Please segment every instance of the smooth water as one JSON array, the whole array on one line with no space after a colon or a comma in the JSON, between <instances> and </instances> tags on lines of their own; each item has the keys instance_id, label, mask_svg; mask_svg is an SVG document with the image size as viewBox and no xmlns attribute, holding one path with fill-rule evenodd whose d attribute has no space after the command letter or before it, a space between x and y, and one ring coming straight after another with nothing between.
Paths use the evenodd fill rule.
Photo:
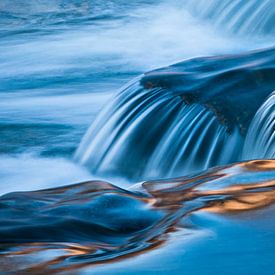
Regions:
<instances>
[{"instance_id":1,"label":"smooth water","mask_svg":"<svg viewBox=\"0 0 275 275\"><path fill-rule=\"evenodd\" d=\"M248 133L246 138L245 145L243 151L243 157L247 159L260 158L271 158L269 159L275 158L274 142L275 134L275 119L274 115L275 111L275 92L273 92L267 99L259 109L255 115L249 127Z\"/></svg>"},{"instance_id":2,"label":"smooth water","mask_svg":"<svg viewBox=\"0 0 275 275\"><path fill-rule=\"evenodd\" d=\"M221 249L223 254L219 256L222 260L217 266L225 274L239 274L243 268L253 274L262 265L250 262L251 257L243 257L237 253L240 239L246 244L246 250L253 250L252 255L264 260L269 270L274 268L274 262L269 258L274 248L267 246L274 236L274 220L269 224L263 216L259 220L261 227L249 228L251 221L244 219L236 225L236 220L242 218L236 214L251 210L258 210L264 207L268 209L265 215L274 215L274 208L269 207L275 202L274 161L252 161L246 163L213 169L206 173L169 180L144 182L128 190L119 188L106 182L92 181L60 188L29 192L16 192L2 196L0 200L0 217L2 222L0 226L0 235L2 242L0 252L0 271L5 272L11 270L41 274L48 272L74 272L82 268L86 272L131 273L149 271L164 273L168 271L180 274L187 264L178 260L184 259L183 247L171 247L171 241L184 243L196 238L198 243L192 246L210 245L209 253L213 253L210 240L217 234L222 241L214 250L217 254ZM188 263L184 274L199 274L205 263L203 258ZM233 272L227 269L229 251L242 260L240 264L235 264ZM132 256L147 255L143 264L137 264L141 260ZM175 255L165 258L164 246ZM258 230L266 232L266 236L258 237ZM217 267L212 267L204 274L211 274ZM163 265L158 261L158 257L164 258ZM231 242L223 240L225 233ZM154 249L160 249L155 256ZM215 219L221 220L217 226ZM120 263L119 259L126 259L126 261ZM130 264L134 260L134 269ZM111 266L107 263L114 263L115 267ZM106 264L101 266L97 269L98 264ZM207 251L201 251L202 256ZM257 247L253 247L256 241Z\"/></svg>"},{"instance_id":3,"label":"smooth water","mask_svg":"<svg viewBox=\"0 0 275 275\"><path fill-rule=\"evenodd\" d=\"M195 16L198 16L212 22L216 27L222 26L228 31L245 35L251 34L255 35L274 35L275 30L274 29L275 20L274 16L275 10L274 0L264 0L260 1L256 0L222 0L224 1L216 0L211 0L207 1L201 0L186 0L183 5Z\"/></svg>"},{"instance_id":4,"label":"smooth water","mask_svg":"<svg viewBox=\"0 0 275 275\"><path fill-rule=\"evenodd\" d=\"M274 267L274 164L273 160L250 161L237 164L231 162L246 160L274 158L275 147L274 110L274 0L201 1L137 0L132 1L68 0L0 0L0 195L0 273L19 272L47 273L128 274L138 273L189 274L268 274ZM132 186L132 181L143 181L148 179L159 179ZM176 176L181 178L167 180L162 179Z\"/></svg>"},{"instance_id":5,"label":"smooth water","mask_svg":"<svg viewBox=\"0 0 275 275\"><path fill-rule=\"evenodd\" d=\"M127 87L113 100L104 109L85 135L76 153L76 160L85 165L94 173L98 175L121 175L137 180L178 176L242 160L266 158L272 158L275 151L274 126L274 96L270 95L275 87L275 47L243 54L189 59L171 66L155 70L145 74ZM257 124L266 124L263 130L258 129L260 125L253 125L260 119ZM256 142L261 144L252 144Z\"/></svg>"}]
</instances>

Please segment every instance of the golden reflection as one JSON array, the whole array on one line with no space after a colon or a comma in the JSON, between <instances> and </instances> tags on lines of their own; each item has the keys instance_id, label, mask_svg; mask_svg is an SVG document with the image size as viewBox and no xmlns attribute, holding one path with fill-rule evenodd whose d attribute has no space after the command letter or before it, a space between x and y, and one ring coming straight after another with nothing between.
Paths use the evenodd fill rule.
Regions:
<instances>
[{"instance_id":1,"label":"golden reflection","mask_svg":"<svg viewBox=\"0 0 275 275\"><path fill-rule=\"evenodd\" d=\"M31 192L30 198L37 195L41 201L51 202L46 208L72 204L80 205L95 200L104 194L117 194L122 197L143 203L149 211L159 211L164 214L150 225L143 229L129 232L121 232L119 236L123 241L116 243L109 243L108 238L104 241L91 241L87 240L79 243L65 242L61 243L51 242L0 244L0 272L6 272L12 270L38 274L68 272L74 272L81 268L94 265L113 262L151 250L164 244L169 234L173 234L180 226L180 222L188 215L197 211L205 211L219 213L226 213L253 210L269 206L275 202L275 160L256 160L228 166L221 168L214 168L205 173L194 176L161 181L144 182L138 192L131 192L103 182L89 182L60 188ZM123 209L123 211L137 211L134 209ZM118 212L117 215L124 214Z\"/></svg>"}]
</instances>

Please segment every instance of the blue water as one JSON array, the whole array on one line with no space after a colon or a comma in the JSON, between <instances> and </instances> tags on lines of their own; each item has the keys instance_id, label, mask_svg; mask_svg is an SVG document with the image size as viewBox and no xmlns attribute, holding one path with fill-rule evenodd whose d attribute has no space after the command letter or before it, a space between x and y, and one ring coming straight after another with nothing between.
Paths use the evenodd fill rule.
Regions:
<instances>
[{"instance_id":1,"label":"blue water","mask_svg":"<svg viewBox=\"0 0 275 275\"><path fill-rule=\"evenodd\" d=\"M270 39L255 36L241 37L219 30L213 29L211 23L205 23L190 14L181 3L168 1L110 1L106 3L101 1L50 1L0 1L0 59L1 63L0 74L0 91L1 163L0 174L6 188L2 193L12 190L9 185L21 189L27 188L21 185L21 173L36 188L41 180L33 180L31 174L38 172L40 166L42 171L46 169L48 175L64 169L62 162L64 160L65 167L71 167L71 158L86 130L102 107L121 87L134 77L145 71L176 62L189 57L239 52L272 44ZM64 175L64 182L86 177L81 168L75 167L71 176ZM22 167L27 160L30 173L30 177ZM50 176L48 184L54 184L55 177ZM63 181L59 172L56 181ZM17 171L18 181L15 177L13 170ZM68 174L73 170L65 168Z\"/></svg>"},{"instance_id":2,"label":"blue water","mask_svg":"<svg viewBox=\"0 0 275 275\"><path fill-rule=\"evenodd\" d=\"M52 188L93 179L107 180L118 186L125 188L127 193L133 181L171 176L182 176L190 172L236 161L257 158L272 158L274 154L274 95L261 105L248 131L249 141L235 134L218 160L210 159L211 148L207 151L208 155L200 159L204 163L195 164L197 153L187 154L197 169L186 167L174 174L173 166L182 168L183 159L177 154L183 147L177 148L174 139L178 132L157 132L162 141L155 151L133 145L127 135L117 143L110 142L110 154L106 154L104 144L116 134L116 120L100 115L100 127L106 127L108 133L89 136L88 144L97 145L91 150L85 149L81 154L91 160L98 159L88 163L75 155L81 141L105 105L117 108L116 101L121 91L126 89L126 98L132 94L128 92L129 81L144 79L140 74L193 58L205 56L214 56L218 59L230 54L234 57L229 69L234 71L239 55L246 55L248 51L274 47L274 0L201 1L137 0L130 1L70 0L0 0L0 195L15 191L29 191ZM192 221L186 221L186 226L181 226L158 248L123 261L99 266L92 272L117 274L124 272L134 273L209 274L270 274L267 270L275 267L271 259L274 254L274 248L271 244L274 237L274 208L265 208L254 212L246 212L237 216L195 213ZM127 204L123 210L124 196L121 205L118 200L114 215L124 215L123 211L141 211L131 222L140 223L139 216L148 215L148 224L164 215L153 209L151 215L143 204ZM39 250L38 256L25 257L31 264L40 258L42 263L61 253L53 247ZM206 124L202 122L197 125L196 148L205 141L202 128ZM125 160L134 150L146 166L135 166L135 161ZM0 257L0 267L13 266L9 257ZM251 64L247 64L242 68L259 68L258 60L252 58ZM131 128L126 131L135 133L133 141L141 136L140 128ZM248 182L265 179L260 172L259 178L245 174ZM199 106L195 111L187 105L188 113L203 114ZM203 75L193 75L203 82L213 78ZM210 118L214 120L213 114L204 113L205 123ZM44 199L44 192L37 199L37 208ZM0 254L17 248L5 249L0 245ZM171 125L176 125L180 118L171 118ZM234 152L226 154L231 148L232 141L235 145ZM215 89L219 90L220 82L215 79ZM79 253L79 249L65 247L75 253ZM157 95L154 102L158 105L161 97ZM84 267L83 272L88 274L92 270ZM244 153L238 146L245 143ZM142 252L144 247L138 245L137 250ZM272 64L263 69L273 69ZM157 113L151 126L154 122L161 112ZM74 241L66 238L58 241ZM214 145L215 140L206 139ZM259 84L264 79L259 75ZM172 112L175 105L170 102ZM238 178L232 184L240 183ZM268 105L268 113L263 112ZM15 198L15 208L19 201ZM18 228L15 222L15 233ZM262 146L266 147L263 153Z\"/></svg>"}]
</instances>

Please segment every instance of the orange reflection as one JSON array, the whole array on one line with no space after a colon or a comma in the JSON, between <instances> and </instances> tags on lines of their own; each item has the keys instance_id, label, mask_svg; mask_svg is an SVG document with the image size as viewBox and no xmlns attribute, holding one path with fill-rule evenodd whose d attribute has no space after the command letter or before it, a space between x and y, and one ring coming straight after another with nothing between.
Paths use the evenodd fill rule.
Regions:
<instances>
[{"instance_id":1,"label":"orange reflection","mask_svg":"<svg viewBox=\"0 0 275 275\"><path fill-rule=\"evenodd\" d=\"M113 243L108 242L108 237L105 241L87 240L78 243L66 242L61 243L53 242L37 242L5 244L0 244L0 272L15 271L22 271L38 274L48 272L55 273L73 271L87 266L113 262L151 250L164 244L169 234L173 234L180 227L179 223L188 215L197 211L206 211L220 213L247 211L269 206L275 202L275 160L256 160L212 169L205 173L190 177L184 177L175 179L146 182L142 184L138 192L131 192L103 182L88 182L71 186L28 193L29 198L37 198L41 201L47 201L47 207L43 206L46 210L60 206L66 206L71 204L80 205L96 200L104 194L116 194L123 198L129 198L134 201L143 203L143 207L149 210L163 213L157 220L143 229L129 232L118 232L121 242ZM133 209L122 209L125 211L137 211ZM133 219L129 222L136 223ZM98 211L107 211L103 209ZM120 215L124 213L116 213Z\"/></svg>"}]
</instances>

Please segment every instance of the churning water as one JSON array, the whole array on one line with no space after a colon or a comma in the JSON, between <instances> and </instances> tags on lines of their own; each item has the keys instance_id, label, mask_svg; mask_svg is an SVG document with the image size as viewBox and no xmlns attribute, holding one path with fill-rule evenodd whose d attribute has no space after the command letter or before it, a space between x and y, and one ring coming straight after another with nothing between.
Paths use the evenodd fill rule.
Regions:
<instances>
[{"instance_id":1,"label":"churning water","mask_svg":"<svg viewBox=\"0 0 275 275\"><path fill-rule=\"evenodd\" d=\"M3 195L0 200L0 272L18 271L35 273L78 271L86 272L103 273L167 272L193 274L237 274L244 271L254 274L275 268L272 259L274 248L270 244L274 238L274 208L269 207L274 201L274 160L249 161L232 166L232 162L274 158L275 150L274 118L275 62L274 36L275 10L274 0L192 0L180 1L160 0L107 1L97 0L0 0L0 195L16 190L26 192ZM151 181L131 187L130 182L188 175L194 172L198 174L168 181ZM58 188L62 185L99 178L103 180ZM219 165L229 165L205 172L201 171ZM238 262L234 264L228 260L228 255ZM41 188L50 190L27 192ZM239 213L228 217L223 213ZM220 265L215 261L218 253ZM114 260L128 258L122 262Z\"/></svg>"}]
</instances>

